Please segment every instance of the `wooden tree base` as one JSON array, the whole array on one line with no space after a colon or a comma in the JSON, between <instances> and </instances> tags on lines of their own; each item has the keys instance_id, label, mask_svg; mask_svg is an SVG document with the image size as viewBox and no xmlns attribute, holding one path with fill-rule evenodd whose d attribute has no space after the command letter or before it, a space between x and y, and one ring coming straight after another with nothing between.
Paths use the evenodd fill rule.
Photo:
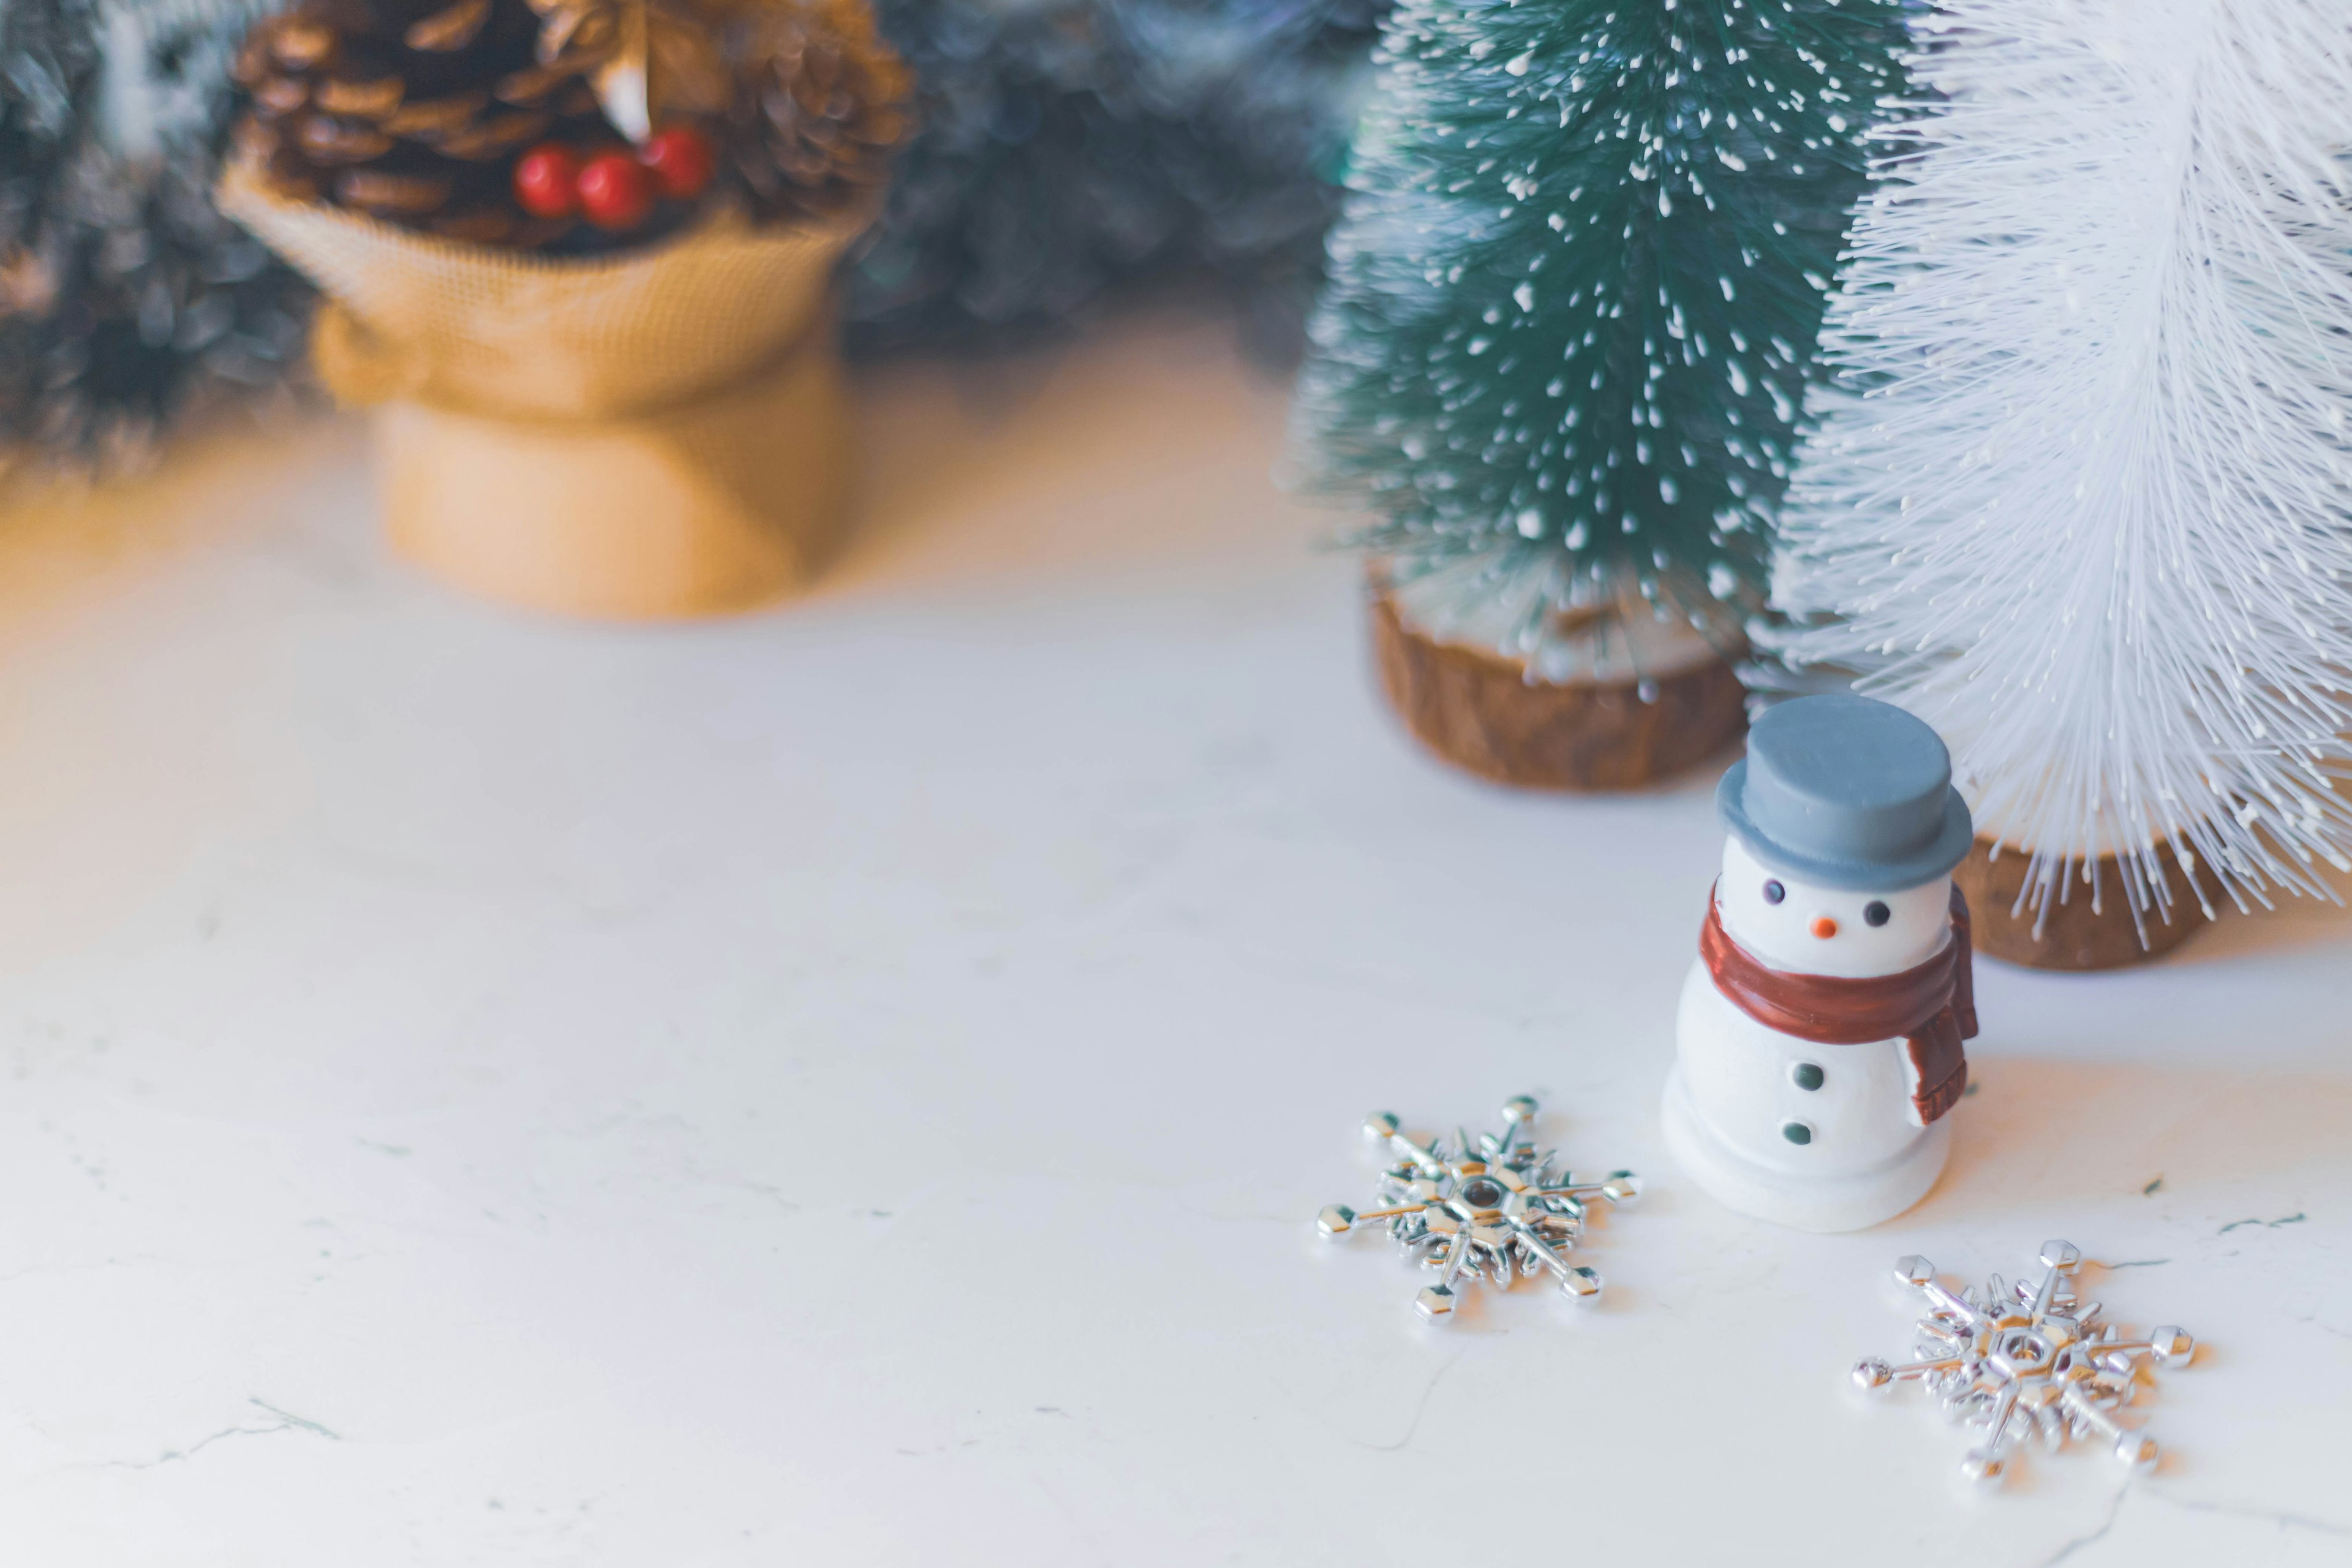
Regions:
<instances>
[{"instance_id":1,"label":"wooden tree base","mask_svg":"<svg viewBox=\"0 0 2352 1568\"><path fill-rule=\"evenodd\" d=\"M2034 930L2036 912L2030 903L2012 916L2032 859L2030 852L2005 845L1997 861L1990 857L1993 841L1979 837L1952 875L1969 903L1974 949L2020 965L2060 971L2096 971L2146 963L2174 949L2208 923L2168 844L2158 846L2159 859L2173 893L2168 923L2155 910L2144 911L2146 946L2135 923L2116 857L2102 856L2096 864L2101 909L2095 914L2090 887L2082 882L2078 865L2064 901L2049 908L2038 936Z\"/></svg>"},{"instance_id":2,"label":"wooden tree base","mask_svg":"<svg viewBox=\"0 0 2352 1568\"><path fill-rule=\"evenodd\" d=\"M1374 650L1382 689L1415 739L1449 763L1494 782L1523 787L1575 791L1626 790L1655 783L1703 763L1745 732L1745 689L1728 664L1717 659L1655 679L1647 702L1635 682L1528 683L1521 665L1480 650L1431 640L1406 626L1387 595L1375 592L1370 602Z\"/></svg>"}]
</instances>

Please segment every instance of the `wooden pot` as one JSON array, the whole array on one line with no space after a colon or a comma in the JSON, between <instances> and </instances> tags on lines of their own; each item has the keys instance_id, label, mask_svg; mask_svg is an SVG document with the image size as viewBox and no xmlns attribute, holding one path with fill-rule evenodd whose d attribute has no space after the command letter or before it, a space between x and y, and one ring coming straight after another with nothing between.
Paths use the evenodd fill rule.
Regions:
<instances>
[{"instance_id":1,"label":"wooden pot","mask_svg":"<svg viewBox=\"0 0 2352 1568\"><path fill-rule=\"evenodd\" d=\"M2159 862L2174 896L2168 911L2144 910L2145 943L2136 924L2116 856L2101 856L2095 864L2101 907L2095 912L2091 890L2078 865L2065 890L2065 901L2050 905L2036 934L2036 911L2030 902L2013 915L2032 859L2031 853L2012 845L2002 846L1998 860L1992 858L1993 841L1980 837L1952 875L1969 904L1974 949L2020 965L2050 970L2088 972L2143 963L2168 952L2209 923L2189 886L2190 874L2182 868L2168 844L2158 845ZM2217 896L2209 880L2208 898Z\"/></svg>"},{"instance_id":2,"label":"wooden pot","mask_svg":"<svg viewBox=\"0 0 2352 1568\"><path fill-rule=\"evenodd\" d=\"M1371 598L1372 639L1381 689L1412 736L1444 760L1490 781L1522 787L1585 792L1637 789L1688 770L1719 752L1746 731L1745 690L1731 666L1717 657L1646 680L1530 682L1525 665L1486 650L1431 639L1406 625L1391 596L1375 584Z\"/></svg>"}]
</instances>

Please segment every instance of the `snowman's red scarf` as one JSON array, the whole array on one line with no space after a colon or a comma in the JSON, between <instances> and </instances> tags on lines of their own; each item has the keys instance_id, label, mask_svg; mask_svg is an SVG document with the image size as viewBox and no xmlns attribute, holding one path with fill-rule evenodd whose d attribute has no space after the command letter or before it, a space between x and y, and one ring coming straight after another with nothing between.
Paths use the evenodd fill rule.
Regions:
<instances>
[{"instance_id":1,"label":"snowman's red scarf","mask_svg":"<svg viewBox=\"0 0 2352 1568\"><path fill-rule=\"evenodd\" d=\"M1725 933L1712 892L1700 942L1701 954L1720 994L1758 1022L1773 1030L1821 1044L1852 1045L1904 1037L1917 1085L1912 1100L1923 1124L1936 1121L1959 1100L1968 1083L1963 1042L1979 1032L1973 1001L1969 915L1965 899L1956 885L1951 899L1952 939L1937 954L1912 969L1882 977L1850 978L1783 972L1765 966Z\"/></svg>"}]
</instances>

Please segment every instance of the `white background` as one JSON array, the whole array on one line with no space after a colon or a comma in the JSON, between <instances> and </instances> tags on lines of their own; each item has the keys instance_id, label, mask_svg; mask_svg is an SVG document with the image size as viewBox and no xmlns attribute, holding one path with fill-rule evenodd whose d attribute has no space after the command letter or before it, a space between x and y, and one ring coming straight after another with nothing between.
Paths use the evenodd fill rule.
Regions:
<instances>
[{"instance_id":1,"label":"white background","mask_svg":"<svg viewBox=\"0 0 2352 1568\"><path fill-rule=\"evenodd\" d=\"M1552 799L1489 790L1418 755L1370 692L1352 566L1268 486L1284 404L1207 330L1138 321L1068 358L866 377L867 520L849 557L809 600L730 623L646 630L567 626L462 602L385 561L373 536L359 426L328 419L201 447L130 489L17 512L0 542L0 1552L24 1564L1316 1564L1522 1560L1653 1563L2337 1563L2351 1561L2352 919L2313 905L2225 924L2152 969L2085 979L1980 966L1983 1035L1948 1175L1922 1208L1867 1234L1808 1238L1736 1219L1676 1182L1654 1126L1675 1000L1719 847L1706 775L1646 798ZM1911 1316L1889 1265L1916 1249L1956 1274L2021 1271L2047 1236L2126 1268L2087 1277L2116 1319L2187 1325L2203 1348L2148 1404L2167 1463L2130 1484L2100 1451L2028 1457L2006 1495L1973 1496L1956 1476L1965 1441L1908 1389L1870 1403L1844 1381L1857 1355L1906 1353ZM1586 1311L1531 1285L1433 1330L1409 1310L1416 1280L1377 1236L1319 1241L1316 1209L1370 1196L1363 1113L1475 1127L1526 1089L1575 1165L1643 1169L1653 1194L1591 1233L1606 1300Z\"/></svg>"}]
</instances>

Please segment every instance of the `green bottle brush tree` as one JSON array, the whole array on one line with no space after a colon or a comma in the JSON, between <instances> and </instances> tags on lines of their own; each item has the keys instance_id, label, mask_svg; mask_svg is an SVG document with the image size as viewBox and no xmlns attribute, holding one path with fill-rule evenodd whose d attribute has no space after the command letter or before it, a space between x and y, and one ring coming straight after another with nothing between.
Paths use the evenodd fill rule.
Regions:
<instances>
[{"instance_id":1,"label":"green bottle brush tree","mask_svg":"<svg viewBox=\"0 0 2352 1568\"><path fill-rule=\"evenodd\" d=\"M1296 406L1295 463L1302 488L1370 515L1357 540L1370 556L1384 682L1415 732L1453 761L1508 783L1622 788L1701 761L1738 731L1741 626L1762 605L1770 538L1850 205L1864 183L1864 138L1881 100L1898 86L1903 8L1893 0L1406 0L1383 32L1377 90L1357 132L1349 208L1330 244L1330 277Z\"/></svg>"}]
</instances>

